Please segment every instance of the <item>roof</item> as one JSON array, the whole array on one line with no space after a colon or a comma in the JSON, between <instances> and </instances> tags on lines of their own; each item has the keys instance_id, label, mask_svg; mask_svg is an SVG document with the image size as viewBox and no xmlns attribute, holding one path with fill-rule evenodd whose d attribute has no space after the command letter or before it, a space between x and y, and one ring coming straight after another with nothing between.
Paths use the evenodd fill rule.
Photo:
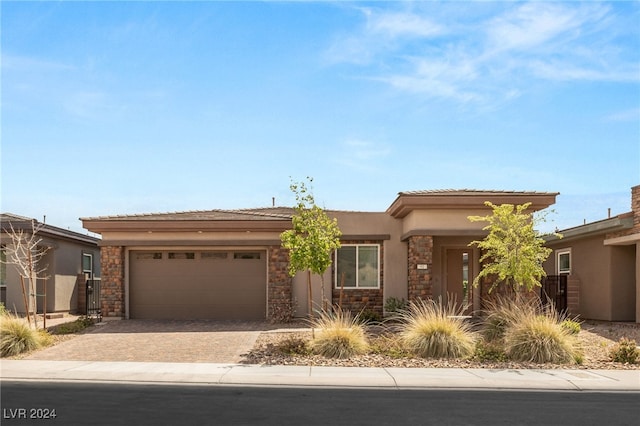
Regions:
<instances>
[{"instance_id":1,"label":"roof","mask_svg":"<svg viewBox=\"0 0 640 426\"><path fill-rule=\"evenodd\" d=\"M483 204L488 201L494 204L518 204L531 203L530 210L535 211L543 209L555 203L555 197L560 194L556 192L522 191L490 190L462 189L437 189L435 190L427 190L399 192L398 196L386 211L394 217L401 219L415 209L481 209L488 208Z\"/></svg>"},{"instance_id":2,"label":"roof","mask_svg":"<svg viewBox=\"0 0 640 426\"><path fill-rule=\"evenodd\" d=\"M466 189L434 189L432 190L419 190L398 192L399 195L434 195L451 197L464 196L470 196L487 195L491 196L502 195L547 195L551 194L556 195L560 193L554 193L535 191L520 191L498 190L488 190Z\"/></svg>"},{"instance_id":3,"label":"roof","mask_svg":"<svg viewBox=\"0 0 640 426\"><path fill-rule=\"evenodd\" d=\"M11 213L0 213L0 219L1 229L6 232L10 232L12 226L16 231L20 230L31 231L33 225L43 227L38 234L44 236L51 238L58 239L64 239L77 242L95 245L100 241L98 238L76 232L51 225L41 222L35 219Z\"/></svg>"},{"instance_id":4,"label":"roof","mask_svg":"<svg viewBox=\"0 0 640 426\"><path fill-rule=\"evenodd\" d=\"M563 243L575 239L589 237L623 231L633 228L633 212L628 212L609 218L592 222L558 231L562 238L560 238L552 234L544 237L549 242L553 242L561 240Z\"/></svg>"},{"instance_id":5,"label":"roof","mask_svg":"<svg viewBox=\"0 0 640 426\"><path fill-rule=\"evenodd\" d=\"M260 220L285 220L290 221L293 214L293 209L286 207L275 207L271 208L242 209L228 210L219 209L158 213L150 213L127 215L117 215L80 218L83 221L163 221L169 220L174 221L209 221Z\"/></svg>"}]
</instances>

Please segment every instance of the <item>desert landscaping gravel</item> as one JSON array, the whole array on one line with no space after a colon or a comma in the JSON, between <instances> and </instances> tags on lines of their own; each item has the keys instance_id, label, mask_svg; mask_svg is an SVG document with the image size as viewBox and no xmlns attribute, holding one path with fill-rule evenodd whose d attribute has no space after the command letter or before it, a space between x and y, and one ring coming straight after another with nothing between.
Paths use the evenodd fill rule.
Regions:
<instances>
[{"instance_id":1,"label":"desert landscaping gravel","mask_svg":"<svg viewBox=\"0 0 640 426\"><path fill-rule=\"evenodd\" d=\"M632 323L618 323L591 321L584 321L582 325L582 330L578 335L584 358L582 364L539 364L508 361L504 362L455 359L426 359L411 357L393 357L377 354L368 354L356 356L346 359L332 359L314 355L291 355L282 353L279 348L282 342L296 338L307 340L311 339L311 331L289 331L285 330L264 332L259 336L253 348L244 358L242 362L250 364L277 365L296 365L358 367L375 367L390 368L394 367L411 368L477 368L500 369L556 369L561 368L618 370L627 369L640 369L640 364L626 364L609 361L609 350L623 337L634 340L640 345L640 324Z\"/></svg>"}]
</instances>

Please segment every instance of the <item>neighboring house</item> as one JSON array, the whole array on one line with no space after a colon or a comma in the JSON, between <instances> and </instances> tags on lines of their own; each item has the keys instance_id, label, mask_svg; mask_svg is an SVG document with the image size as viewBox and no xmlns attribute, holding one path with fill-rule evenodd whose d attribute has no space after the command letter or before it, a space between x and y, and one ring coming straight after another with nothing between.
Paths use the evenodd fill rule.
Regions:
<instances>
[{"instance_id":1,"label":"neighboring house","mask_svg":"<svg viewBox=\"0 0 640 426\"><path fill-rule=\"evenodd\" d=\"M238 210L220 210L83 218L83 227L101 235L102 314L105 318L228 319L257 319L274 318L294 306L298 317L306 315L307 286L304 273L291 278L288 273L288 251L280 246L280 233L290 228L293 209L276 207ZM333 304L341 300L343 307L353 311L370 310L382 315L385 301L390 297L409 299L456 297L458 302L469 302L472 311L480 309L484 288L473 289L468 285L480 270L478 249L469 247L469 242L486 236L485 223L468 221L468 215L486 215L492 212L485 202L519 204L531 202L531 212L543 209L554 203L558 193L461 190L401 192L385 212L325 211L329 216L336 218L343 235L332 266L324 276L325 294ZM315 303L320 306L320 278L314 276L313 294Z\"/></svg>"},{"instance_id":2,"label":"neighboring house","mask_svg":"<svg viewBox=\"0 0 640 426\"><path fill-rule=\"evenodd\" d=\"M78 276L99 276L100 270L100 250L98 246L99 239L46 224L44 224L36 236L37 240L41 238L40 247L47 250L38 267L45 268L43 275L48 278L37 282L37 294L44 295L46 281L46 312L78 312L78 285L84 285L84 280ZM36 226L43 225L34 219L20 216L9 213L2 213L0 217L1 230L0 241L1 245L0 254L3 260L0 272L3 302L8 310L24 313L25 307L19 275L14 265L4 263L6 259L6 247L12 244L10 236L12 226L16 232L22 231L30 235L33 229L33 222ZM44 297L40 296L37 300L37 312L44 312ZM28 308L33 311L33 305Z\"/></svg>"},{"instance_id":3,"label":"neighboring house","mask_svg":"<svg viewBox=\"0 0 640 426\"><path fill-rule=\"evenodd\" d=\"M564 238L548 238L547 246L554 250L544 266L547 274L567 275L567 300L569 312L582 318L611 321L640 321L640 185L631 188L631 199L632 211L595 222L560 231Z\"/></svg>"}]
</instances>

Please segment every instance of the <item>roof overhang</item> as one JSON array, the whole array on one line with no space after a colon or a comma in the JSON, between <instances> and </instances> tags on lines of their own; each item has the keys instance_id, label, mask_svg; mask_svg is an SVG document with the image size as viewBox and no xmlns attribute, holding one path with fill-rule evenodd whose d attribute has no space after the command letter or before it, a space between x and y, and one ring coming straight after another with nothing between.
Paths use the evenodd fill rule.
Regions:
<instances>
[{"instance_id":1,"label":"roof overhang","mask_svg":"<svg viewBox=\"0 0 640 426\"><path fill-rule=\"evenodd\" d=\"M561 238L551 234L544 237L548 244L562 240L564 242L582 238L586 238L598 235L613 233L630 229L633 227L633 218L631 213L627 213L611 218L559 231L558 233L562 236Z\"/></svg>"},{"instance_id":2,"label":"roof overhang","mask_svg":"<svg viewBox=\"0 0 640 426\"><path fill-rule=\"evenodd\" d=\"M271 232L281 232L291 227L291 220L274 220L262 221L240 220L151 220L147 221L143 220L113 220L91 219L82 219L83 227L92 232L101 234L105 232L125 232L130 231L153 232L170 232L179 231L183 232L188 231L196 232L200 231L205 232L250 232L254 231Z\"/></svg>"},{"instance_id":3,"label":"roof overhang","mask_svg":"<svg viewBox=\"0 0 640 426\"><path fill-rule=\"evenodd\" d=\"M474 209L491 209L484 203L488 201L496 205L505 204L519 205L531 202L530 211L537 211L546 208L555 203L556 197L559 193L534 192L480 191L474 191L460 190L462 191L422 192L412 192L400 193L386 212L395 218L403 218L414 210L445 209L461 209L465 210Z\"/></svg>"}]
</instances>

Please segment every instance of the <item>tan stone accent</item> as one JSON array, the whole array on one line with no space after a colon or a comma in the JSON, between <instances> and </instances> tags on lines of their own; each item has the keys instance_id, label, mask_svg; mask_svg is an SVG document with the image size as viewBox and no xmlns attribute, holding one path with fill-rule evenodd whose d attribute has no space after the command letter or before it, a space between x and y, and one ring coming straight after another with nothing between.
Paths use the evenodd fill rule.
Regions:
<instances>
[{"instance_id":1,"label":"tan stone accent","mask_svg":"<svg viewBox=\"0 0 640 426\"><path fill-rule=\"evenodd\" d=\"M408 297L410 302L419 299L427 299L432 298L433 294L432 288L433 284L432 276L433 258L433 236L428 236L417 235L409 237L408 242ZM418 270L418 265L426 265L422 266Z\"/></svg>"},{"instance_id":2,"label":"tan stone accent","mask_svg":"<svg viewBox=\"0 0 640 426\"><path fill-rule=\"evenodd\" d=\"M267 317L269 320L278 322L290 320L294 312L292 304L292 277L288 274L289 256L289 251L281 246L270 246L268 249L268 270Z\"/></svg>"},{"instance_id":3,"label":"tan stone accent","mask_svg":"<svg viewBox=\"0 0 640 426\"><path fill-rule=\"evenodd\" d=\"M125 317L125 304L124 275L124 248L120 246L103 246L101 249L101 302L102 316L106 318L111 317Z\"/></svg>"}]
</instances>

